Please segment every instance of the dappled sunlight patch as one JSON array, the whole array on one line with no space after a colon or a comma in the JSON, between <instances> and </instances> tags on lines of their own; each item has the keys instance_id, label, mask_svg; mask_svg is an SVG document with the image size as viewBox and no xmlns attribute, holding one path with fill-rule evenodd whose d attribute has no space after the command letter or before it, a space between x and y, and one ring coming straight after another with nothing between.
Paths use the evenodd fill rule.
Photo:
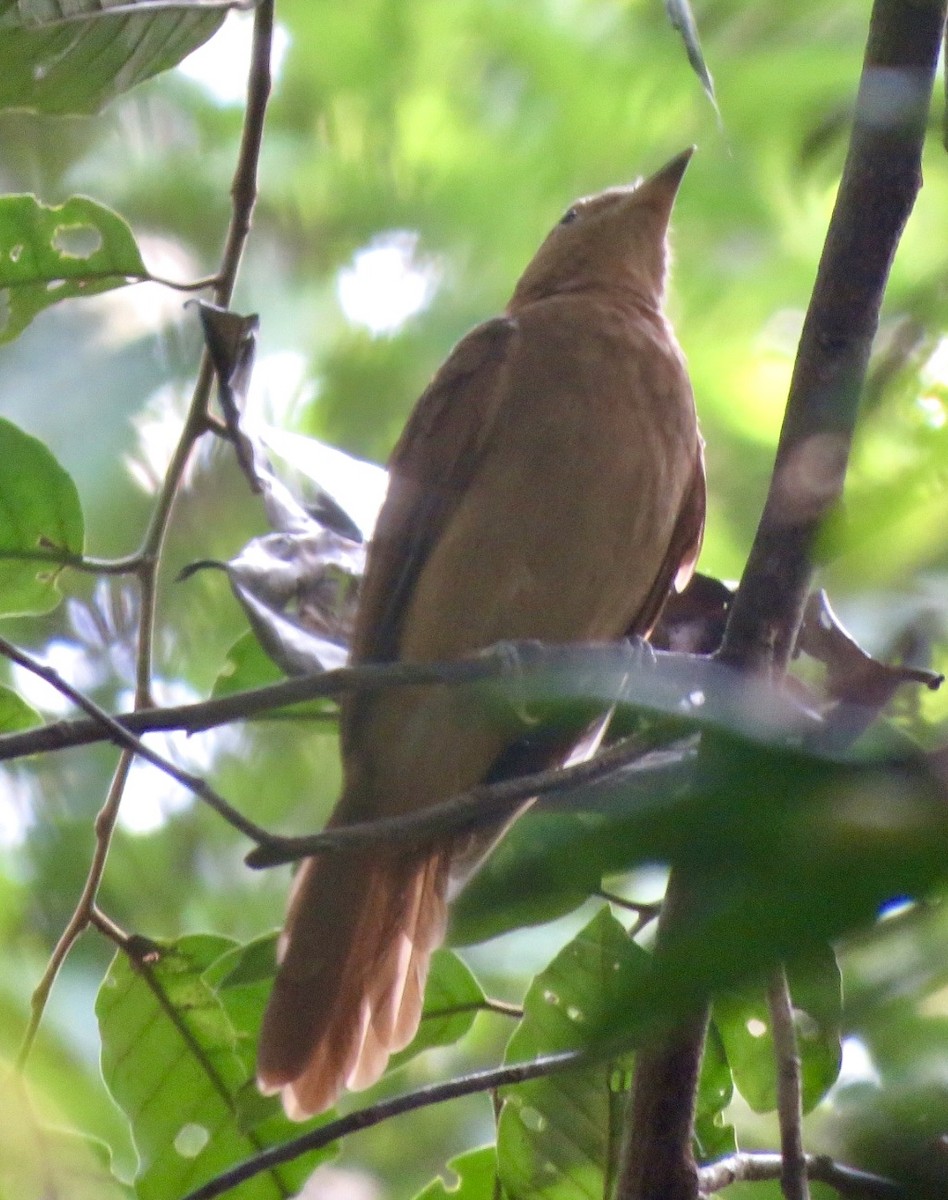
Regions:
<instances>
[{"instance_id":1,"label":"dappled sunlight patch","mask_svg":"<svg viewBox=\"0 0 948 1200\"><path fill-rule=\"evenodd\" d=\"M435 294L442 272L437 260L418 254L419 235L414 231L394 230L379 235L355 253L350 264L339 272L337 279L337 294L342 311L350 323L365 328L374 336L396 333L410 318L427 308Z\"/></svg>"}]
</instances>

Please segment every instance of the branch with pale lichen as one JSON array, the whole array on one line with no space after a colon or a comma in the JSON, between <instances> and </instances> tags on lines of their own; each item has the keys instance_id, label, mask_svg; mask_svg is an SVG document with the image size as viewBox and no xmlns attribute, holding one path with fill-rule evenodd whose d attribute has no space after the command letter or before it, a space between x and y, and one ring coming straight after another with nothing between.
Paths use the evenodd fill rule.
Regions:
<instances>
[{"instance_id":1,"label":"branch with pale lichen","mask_svg":"<svg viewBox=\"0 0 948 1200\"><path fill-rule=\"evenodd\" d=\"M810 1181L826 1184L847 1200L909 1200L908 1190L895 1180L841 1165L826 1155L805 1155L804 1160L806 1175ZM698 1174L700 1194L706 1196L719 1192L736 1183L768 1182L780 1179L783 1168L783 1155L762 1153L739 1153L699 1169Z\"/></svg>"},{"instance_id":2,"label":"branch with pale lichen","mask_svg":"<svg viewBox=\"0 0 948 1200\"><path fill-rule=\"evenodd\" d=\"M786 1200L809 1200L808 1176L802 1136L802 1069L793 1017L792 1003L786 972L783 966L778 966L772 971L767 990L767 997L770 1016L776 1078L777 1108L781 1140L782 1171L780 1177L782 1190Z\"/></svg>"}]
</instances>

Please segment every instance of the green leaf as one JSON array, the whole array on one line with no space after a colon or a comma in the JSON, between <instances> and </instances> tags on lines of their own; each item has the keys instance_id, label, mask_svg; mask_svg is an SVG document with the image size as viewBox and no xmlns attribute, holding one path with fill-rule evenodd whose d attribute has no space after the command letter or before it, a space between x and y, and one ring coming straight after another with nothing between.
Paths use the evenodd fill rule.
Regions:
<instances>
[{"instance_id":1,"label":"green leaf","mask_svg":"<svg viewBox=\"0 0 948 1200\"><path fill-rule=\"evenodd\" d=\"M271 932L244 945L235 945L224 951L204 972L203 979L214 989L226 1012L235 1033L237 1051L244 1063L248 1078L254 1076L256 1048L263 1011L273 982L275 971L277 934ZM271 1098L261 1098L269 1105L278 1107L278 1102Z\"/></svg>"},{"instance_id":2,"label":"green leaf","mask_svg":"<svg viewBox=\"0 0 948 1200\"><path fill-rule=\"evenodd\" d=\"M84 539L84 523L78 493L71 478L42 443L0 417L0 462L4 463L0 477L0 613L8 615L46 612L56 605L59 596L56 584L58 571L55 565L15 556L46 550L72 554L82 554Z\"/></svg>"},{"instance_id":3,"label":"green leaf","mask_svg":"<svg viewBox=\"0 0 948 1200\"><path fill-rule=\"evenodd\" d=\"M449 933L450 942L461 945L482 941L516 928L550 921L575 909L600 885L604 865L595 832L606 822L595 818L582 824L574 815L531 813L517 823L451 907Z\"/></svg>"},{"instance_id":4,"label":"green leaf","mask_svg":"<svg viewBox=\"0 0 948 1200\"><path fill-rule=\"evenodd\" d=\"M237 1121L241 1129L267 1145L286 1141L298 1134L299 1126L286 1117L278 1096L264 1096L258 1091L255 1081L256 1054L263 1014L272 986L275 972L277 934L271 933L227 950L204 971L203 978L214 989L234 1029L237 1049L246 1070L246 1080L235 1099ZM338 1152L334 1145L321 1150L319 1159L309 1160L302 1166L290 1162L281 1169L281 1178L295 1180L296 1186L301 1185L316 1161L326 1161ZM329 1120L333 1113L322 1114L321 1121Z\"/></svg>"},{"instance_id":5,"label":"green leaf","mask_svg":"<svg viewBox=\"0 0 948 1200\"><path fill-rule=\"evenodd\" d=\"M229 648L224 662L213 685L212 697L216 698L282 681L287 677L266 653L253 633L247 630Z\"/></svg>"},{"instance_id":6,"label":"green leaf","mask_svg":"<svg viewBox=\"0 0 948 1200\"><path fill-rule=\"evenodd\" d=\"M833 947L827 943L804 955L796 957L787 964L786 970L793 1007L802 1072L803 1110L807 1113L816 1106L837 1080L842 1062L842 977Z\"/></svg>"},{"instance_id":7,"label":"green leaf","mask_svg":"<svg viewBox=\"0 0 948 1200\"><path fill-rule=\"evenodd\" d=\"M238 1049L238 1036L226 1010L203 974L235 946L229 939L196 934L159 948L135 968L124 954L116 956L95 1003L102 1042L102 1071L108 1088L129 1119L140 1161L135 1189L143 1200L172 1200L269 1144L262 1124L249 1131L240 1124L240 1096L251 1083L246 1064ZM234 1194L246 1200L264 1200L291 1195L320 1156L309 1156L306 1161L256 1176Z\"/></svg>"},{"instance_id":8,"label":"green leaf","mask_svg":"<svg viewBox=\"0 0 948 1200\"><path fill-rule=\"evenodd\" d=\"M14 691L7 687L0 685L0 733L11 733L34 727L42 723L42 719L39 713L28 704Z\"/></svg>"},{"instance_id":9,"label":"green leaf","mask_svg":"<svg viewBox=\"0 0 948 1200\"><path fill-rule=\"evenodd\" d=\"M487 1145L465 1152L449 1160L446 1166L457 1176L455 1184L449 1184L439 1177L432 1181L416 1196L414 1200L495 1200L495 1188L497 1172L497 1157L494 1145Z\"/></svg>"},{"instance_id":10,"label":"green leaf","mask_svg":"<svg viewBox=\"0 0 948 1200\"><path fill-rule=\"evenodd\" d=\"M737 1146L733 1127L725 1122L723 1114L733 1096L733 1079L720 1035L712 1023L706 1038L697 1094L694 1130L697 1157L704 1162L735 1152Z\"/></svg>"},{"instance_id":11,"label":"green leaf","mask_svg":"<svg viewBox=\"0 0 948 1200\"><path fill-rule=\"evenodd\" d=\"M478 1013L486 1003L486 997L475 976L459 956L447 949L439 949L433 954L426 987L422 1017L418 1032L412 1042L401 1052L392 1058L389 1069L395 1069L411 1058L429 1048L454 1044L470 1030Z\"/></svg>"},{"instance_id":12,"label":"green leaf","mask_svg":"<svg viewBox=\"0 0 948 1200\"><path fill-rule=\"evenodd\" d=\"M127 1200L132 1192L112 1174L110 1153L106 1145L97 1139L39 1122L14 1079L12 1067L3 1062L0 1066L0 1197L4 1200L30 1200L35 1197L67 1197L71 1200Z\"/></svg>"},{"instance_id":13,"label":"green leaf","mask_svg":"<svg viewBox=\"0 0 948 1200\"><path fill-rule=\"evenodd\" d=\"M503 1188L512 1200L524 1197L543 1197L547 1200L582 1200L606 1194L614 1167L629 1083L631 1059L626 1055L616 1062L562 1072L506 1089L498 1129L498 1157ZM525 1061L542 1054L583 1047L595 1040L596 1032L620 1004L624 1005L649 968L650 956L632 940L608 908L604 908L531 984L524 1003L524 1017L508 1044L507 1062Z\"/></svg>"},{"instance_id":14,"label":"green leaf","mask_svg":"<svg viewBox=\"0 0 948 1200\"><path fill-rule=\"evenodd\" d=\"M107 15L107 6L94 0L19 0L0 1L0 108L18 108L52 114L93 114L109 101L150 77L175 65L209 38L221 25L228 9L199 8L192 3L168 3L140 14Z\"/></svg>"},{"instance_id":15,"label":"green leaf","mask_svg":"<svg viewBox=\"0 0 948 1200\"><path fill-rule=\"evenodd\" d=\"M718 732L705 736L699 775L687 761L627 772L569 794L569 811L524 815L456 904L451 935L456 945L565 909L592 880L649 863L679 861L700 878L712 901L679 930L661 969L696 994L733 984L743 976L757 977L763 965L786 959L869 921L892 896L921 896L945 879L948 866L941 851L948 828L948 816L936 782L917 757L877 756L845 761ZM886 797L900 796L896 807Z\"/></svg>"},{"instance_id":16,"label":"green leaf","mask_svg":"<svg viewBox=\"0 0 948 1200\"><path fill-rule=\"evenodd\" d=\"M129 277L141 276L147 273L132 233L125 221L113 210L86 197L73 196L59 206L47 206L31 194L0 196L0 343L12 340L45 308L64 299L90 295L124 285Z\"/></svg>"},{"instance_id":17,"label":"green leaf","mask_svg":"<svg viewBox=\"0 0 948 1200\"><path fill-rule=\"evenodd\" d=\"M837 1078L841 1061L840 1029L842 997L840 972L831 946L824 946L791 962L787 967L802 1074L803 1108L808 1112L821 1100ZM764 982L726 991L717 997L714 1004L714 1023L718 1030L738 1089L751 1107L758 1112L770 1112L776 1109L776 1073L771 1021Z\"/></svg>"},{"instance_id":18,"label":"green leaf","mask_svg":"<svg viewBox=\"0 0 948 1200\"><path fill-rule=\"evenodd\" d=\"M218 698L284 681L286 676L264 650L254 633L248 630L231 645L215 680L212 690L212 698ZM337 704L329 699L316 699L284 709L270 710L260 719L302 721L316 718L322 722L334 722L338 714Z\"/></svg>"}]
</instances>

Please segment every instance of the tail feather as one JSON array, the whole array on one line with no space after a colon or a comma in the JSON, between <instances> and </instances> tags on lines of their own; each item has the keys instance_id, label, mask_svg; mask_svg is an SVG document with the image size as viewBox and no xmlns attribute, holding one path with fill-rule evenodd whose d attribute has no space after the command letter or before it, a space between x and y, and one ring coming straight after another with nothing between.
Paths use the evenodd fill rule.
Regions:
<instances>
[{"instance_id":1,"label":"tail feather","mask_svg":"<svg viewBox=\"0 0 948 1200\"><path fill-rule=\"evenodd\" d=\"M444 936L448 857L443 851L419 858L417 850L412 856L341 855L305 862L295 882L280 951L280 969L264 1020L258 1058L258 1079L263 1092L282 1092L284 1105L290 1117L301 1118L330 1107L344 1086L366 1088L381 1075L391 1054L409 1044L419 1024L430 954Z\"/></svg>"}]
</instances>

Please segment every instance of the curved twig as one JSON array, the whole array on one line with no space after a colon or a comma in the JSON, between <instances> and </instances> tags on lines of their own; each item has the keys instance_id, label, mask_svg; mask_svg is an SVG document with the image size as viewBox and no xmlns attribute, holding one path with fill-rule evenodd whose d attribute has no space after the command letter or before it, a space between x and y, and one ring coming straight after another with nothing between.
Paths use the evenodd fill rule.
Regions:
<instances>
[{"instance_id":1,"label":"curved twig","mask_svg":"<svg viewBox=\"0 0 948 1200\"><path fill-rule=\"evenodd\" d=\"M207 407L213 375L208 355L205 350L182 432L161 486L139 551L133 557L141 595L136 666L136 708L149 707L158 569L175 499L196 441L208 430ZM215 301L224 307L229 301L249 229L256 191L256 179L265 110L270 88L270 56L273 27L273 0L261 0L255 12L252 56L243 136L234 178L232 214L215 291ZM22 1067L29 1056L49 995L61 967L76 940L90 924L132 758L132 747L121 754L105 801L95 820L95 848L80 898L34 992L31 1004L31 1017L18 1059ZM121 744L131 736L117 724L110 731ZM99 709L94 718L103 724L115 721ZM209 793L203 797L211 803L211 790L199 780L192 781ZM144 753L139 742L133 752Z\"/></svg>"},{"instance_id":2,"label":"curved twig","mask_svg":"<svg viewBox=\"0 0 948 1200\"><path fill-rule=\"evenodd\" d=\"M316 834L299 837L270 837L245 857L247 865L257 869L275 866L325 852L369 845L424 842L431 838L491 823L530 803L538 796L570 790L597 782L634 762L667 741L667 733L632 736L596 754L593 758L562 768L556 768L476 787L440 803L397 816L330 828Z\"/></svg>"},{"instance_id":3,"label":"curved twig","mask_svg":"<svg viewBox=\"0 0 948 1200\"><path fill-rule=\"evenodd\" d=\"M908 1200L908 1190L894 1180L845 1166L826 1156L807 1155L804 1160L807 1176L812 1181L826 1184L847 1200ZM781 1178L782 1158L779 1154L757 1153L739 1153L699 1169L700 1194L707 1197L735 1183L772 1181Z\"/></svg>"},{"instance_id":4,"label":"curved twig","mask_svg":"<svg viewBox=\"0 0 948 1200\"><path fill-rule=\"evenodd\" d=\"M443 1083L428 1086L356 1111L334 1121L329 1122L268 1150L223 1173L185 1196L181 1200L212 1200L264 1171L327 1146L350 1133L369 1128L402 1114L457 1098L480 1093L542 1077L581 1064L585 1056L579 1051L568 1051L539 1058L529 1062L481 1071Z\"/></svg>"}]
</instances>

